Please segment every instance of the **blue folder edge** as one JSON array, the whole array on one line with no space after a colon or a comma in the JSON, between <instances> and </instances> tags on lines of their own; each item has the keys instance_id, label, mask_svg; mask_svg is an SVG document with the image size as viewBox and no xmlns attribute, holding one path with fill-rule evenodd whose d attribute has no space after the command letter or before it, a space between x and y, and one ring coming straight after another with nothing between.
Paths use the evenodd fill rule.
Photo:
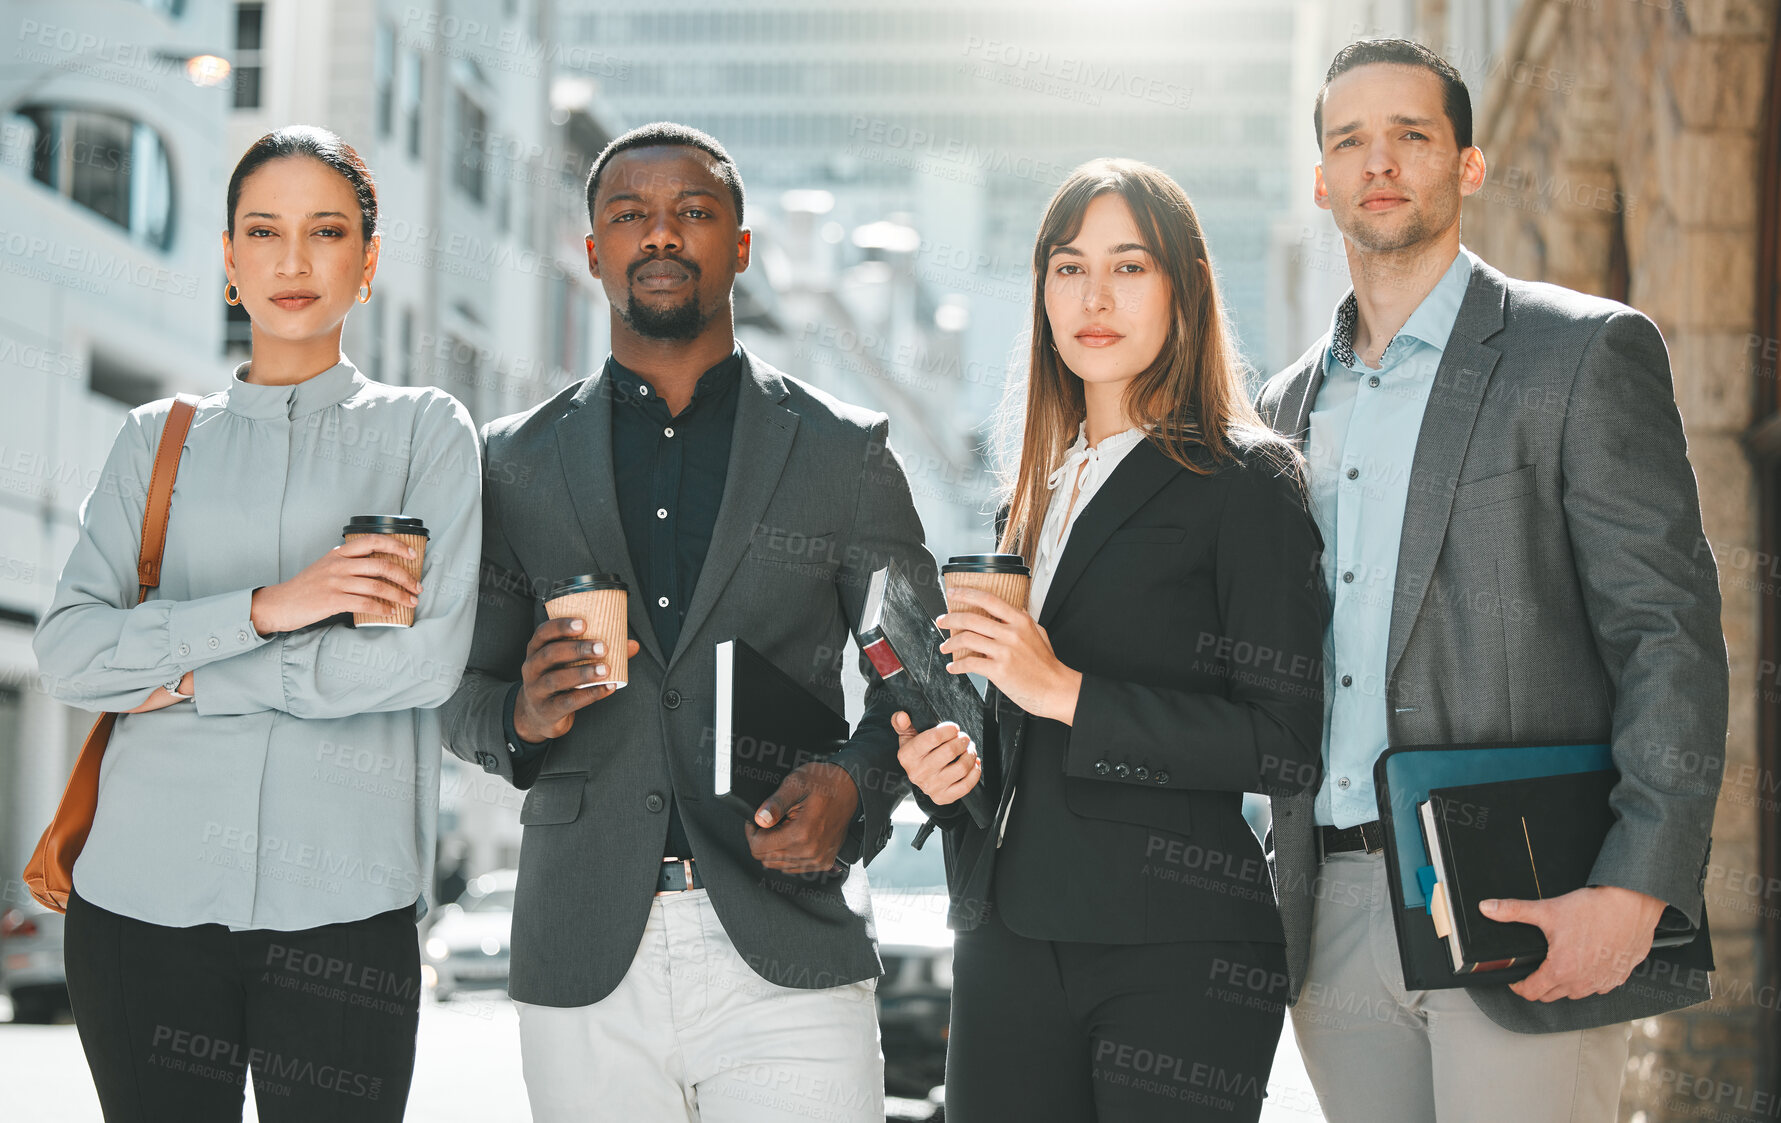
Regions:
<instances>
[{"instance_id":1,"label":"blue folder edge","mask_svg":"<svg viewBox=\"0 0 1781 1123\"><path fill-rule=\"evenodd\" d=\"M1418 804L1427 800L1431 789L1553 775L1562 775L1614 767L1610 745L1594 743L1566 743L1550 745L1486 746L1405 746L1388 749L1375 763L1375 789L1381 820L1390 819L1401 907L1428 907L1428 891L1421 882L1420 871L1431 865L1418 820Z\"/></svg>"}]
</instances>

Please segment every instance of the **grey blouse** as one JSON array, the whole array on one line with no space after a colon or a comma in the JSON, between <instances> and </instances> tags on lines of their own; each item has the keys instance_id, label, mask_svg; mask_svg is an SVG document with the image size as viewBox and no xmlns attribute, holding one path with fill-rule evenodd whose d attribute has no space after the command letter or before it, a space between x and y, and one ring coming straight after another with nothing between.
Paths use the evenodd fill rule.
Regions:
<instances>
[{"instance_id":1,"label":"grey blouse","mask_svg":"<svg viewBox=\"0 0 1781 1123\"><path fill-rule=\"evenodd\" d=\"M430 887L435 848L441 727L437 709L453 692L467 658L474 618L481 521L479 449L472 421L454 397L432 388L394 388L368 380L344 360L294 387L243 383L239 368L228 390L202 398L187 440L172 501L161 583L138 607L136 565L152 458L171 403L157 402L132 410L82 511L79 535L33 643L41 671L55 698L90 711L127 710L144 702L157 687L193 670L195 701L119 718L103 763L96 823L75 868L75 890L102 908L159 925L293 930L363 918L417 902ZM261 638L249 620L252 590L290 578L341 542L341 528L355 513L419 516L430 530L414 627L352 629L337 623Z\"/></svg>"}]
</instances>

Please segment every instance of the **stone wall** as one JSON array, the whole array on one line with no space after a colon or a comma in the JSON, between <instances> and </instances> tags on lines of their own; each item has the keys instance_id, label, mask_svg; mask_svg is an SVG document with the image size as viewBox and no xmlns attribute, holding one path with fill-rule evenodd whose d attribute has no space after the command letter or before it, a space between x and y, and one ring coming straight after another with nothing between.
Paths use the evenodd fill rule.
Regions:
<instances>
[{"instance_id":1,"label":"stone wall","mask_svg":"<svg viewBox=\"0 0 1781 1123\"><path fill-rule=\"evenodd\" d=\"M1774 1009L1777 996L1763 985L1760 918L1781 904L1781 892L1765 891L1758 842L1758 817L1779 814L1774 777L1757 766L1759 596L1773 596L1776 574L1759 553L1756 476L1741 440L1752 423L1757 373L1774 367L1757 337L1757 260L1761 130L1778 126L1763 120L1776 2L1768 0L1525 0L1479 102L1477 138L1491 168L1487 186L1468 203L1463 238L1481 256L1509 273L1623 299L1653 317L1668 342L1709 538L1719 561L1732 685L1725 786L1718 809L1707 895L1719 970L1712 1004L1636 1025L1621 1118L1632 1123L1685 1119L1781 1118L1774 1086L1760 1082L1758 1018ZM1442 47L1438 20L1423 25L1425 42Z\"/></svg>"}]
</instances>

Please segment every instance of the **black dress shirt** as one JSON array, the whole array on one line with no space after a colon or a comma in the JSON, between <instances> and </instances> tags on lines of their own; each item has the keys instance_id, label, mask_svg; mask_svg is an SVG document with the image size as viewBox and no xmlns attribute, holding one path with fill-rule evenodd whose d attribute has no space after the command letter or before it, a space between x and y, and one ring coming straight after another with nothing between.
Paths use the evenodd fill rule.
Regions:
<instances>
[{"instance_id":1,"label":"black dress shirt","mask_svg":"<svg viewBox=\"0 0 1781 1123\"><path fill-rule=\"evenodd\" d=\"M738 349L700 376L689 404L676 416L645 377L609 358L607 372L613 392L612 456L620 519L651 626L664 653L671 657L706 556L725 488L743 363ZM694 857L677 809L671 800L665 856Z\"/></svg>"},{"instance_id":2,"label":"black dress shirt","mask_svg":"<svg viewBox=\"0 0 1781 1123\"><path fill-rule=\"evenodd\" d=\"M606 371L613 396L611 451L620 520L639 587L637 591L662 650L671 658L707 553L726 484L743 361L739 348L700 376L689 404L674 415L651 382L609 357ZM672 800L664 857L694 857L676 804ZM520 683L509 690L505 708L507 737L518 755L541 751L543 745L520 741L512 721Z\"/></svg>"}]
</instances>

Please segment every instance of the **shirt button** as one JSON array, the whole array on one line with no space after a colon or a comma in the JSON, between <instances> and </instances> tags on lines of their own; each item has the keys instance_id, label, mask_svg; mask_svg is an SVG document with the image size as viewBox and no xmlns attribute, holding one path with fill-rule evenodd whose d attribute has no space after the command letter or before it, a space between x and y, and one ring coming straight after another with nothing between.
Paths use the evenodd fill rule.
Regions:
<instances>
[{"instance_id":1,"label":"shirt button","mask_svg":"<svg viewBox=\"0 0 1781 1123\"><path fill-rule=\"evenodd\" d=\"M667 512L665 508L658 508L656 512L658 519L665 519L667 516Z\"/></svg>"},{"instance_id":2,"label":"shirt button","mask_svg":"<svg viewBox=\"0 0 1781 1123\"><path fill-rule=\"evenodd\" d=\"M1131 770L1126 763L1122 762L1114 767L1114 774L1121 780L1129 778L1131 774Z\"/></svg>"},{"instance_id":3,"label":"shirt button","mask_svg":"<svg viewBox=\"0 0 1781 1123\"><path fill-rule=\"evenodd\" d=\"M1133 775L1135 779L1141 782L1148 781L1151 774L1147 767L1140 766L1134 770Z\"/></svg>"},{"instance_id":4,"label":"shirt button","mask_svg":"<svg viewBox=\"0 0 1781 1123\"><path fill-rule=\"evenodd\" d=\"M1339 778L1336 782L1336 786L1342 790L1347 790L1350 786L1350 782L1349 778L1344 776Z\"/></svg>"},{"instance_id":5,"label":"shirt button","mask_svg":"<svg viewBox=\"0 0 1781 1123\"><path fill-rule=\"evenodd\" d=\"M1377 375L1369 377L1367 386L1375 388L1380 385L1380 379Z\"/></svg>"},{"instance_id":6,"label":"shirt button","mask_svg":"<svg viewBox=\"0 0 1781 1123\"><path fill-rule=\"evenodd\" d=\"M238 631L238 641L244 643L249 642L250 637L246 630Z\"/></svg>"},{"instance_id":7,"label":"shirt button","mask_svg":"<svg viewBox=\"0 0 1781 1123\"><path fill-rule=\"evenodd\" d=\"M669 606L669 598L664 596L659 598L658 599L658 606L664 608Z\"/></svg>"},{"instance_id":8,"label":"shirt button","mask_svg":"<svg viewBox=\"0 0 1781 1123\"><path fill-rule=\"evenodd\" d=\"M1169 772L1160 770L1155 775L1154 779L1156 783L1166 785L1169 781Z\"/></svg>"},{"instance_id":9,"label":"shirt button","mask_svg":"<svg viewBox=\"0 0 1781 1123\"><path fill-rule=\"evenodd\" d=\"M665 437L672 438L675 434L673 427L666 427L664 430Z\"/></svg>"},{"instance_id":10,"label":"shirt button","mask_svg":"<svg viewBox=\"0 0 1781 1123\"><path fill-rule=\"evenodd\" d=\"M1352 685L1352 676L1344 674L1340 680L1342 687L1348 687Z\"/></svg>"},{"instance_id":11,"label":"shirt button","mask_svg":"<svg viewBox=\"0 0 1781 1123\"><path fill-rule=\"evenodd\" d=\"M1109 773L1111 768L1108 762L1105 759L1097 761L1094 765L1094 770L1097 775L1105 775Z\"/></svg>"},{"instance_id":12,"label":"shirt button","mask_svg":"<svg viewBox=\"0 0 1781 1123\"><path fill-rule=\"evenodd\" d=\"M1343 583L1352 583L1354 578L1353 571L1346 571L1342 576Z\"/></svg>"},{"instance_id":13,"label":"shirt button","mask_svg":"<svg viewBox=\"0 0 1781 1123\"><path fill-rule=\"evenodd\" d=\"M1346 477L1351 480L1356 479L1359 474L1358 469L1350 467L1346 472Z\"/></svg>"},{"instance_id":14,"label":"shirt button","mask_svg":"<svg viewBox=\"0 0 1781 1123\"><path fill-rule=\"evenodd\" d=\"M211 649L217 649L221 643L216 636L210 636L207 641L207 646Z\"/></svg>"},{"instance_id":15,"label":"shirt button","mask_svg":"<svg viewBox=\"0 0 1781 1123\"><path fill-rule=\"evenodd\" d=\"M664 799L660 793L651 792L646 796L645 803L646 809L652 813L658 813L662 811L665 805Z\"/></svg>"},{"instance_id":16,"label":"shirt button","mask_svg":"<svg viewBox=\"0 0 1781 1123\"><path fill-rule=\"evenodd\" d=\"M664 693L662 700L663 704L666 708L673 709L678 708L682 699L677 690L670 689Z\"/></svg>"},{"instance_id":17,"label":"shirt button","mask_svg":"<svg viewBox=\"0 0 1781 1123\"><path fill-rule=\"evenodd\" d=\"M178 655L185 656L190 653L189 644L181 643L177 650Z\"/></svg>"}]
</instances>

